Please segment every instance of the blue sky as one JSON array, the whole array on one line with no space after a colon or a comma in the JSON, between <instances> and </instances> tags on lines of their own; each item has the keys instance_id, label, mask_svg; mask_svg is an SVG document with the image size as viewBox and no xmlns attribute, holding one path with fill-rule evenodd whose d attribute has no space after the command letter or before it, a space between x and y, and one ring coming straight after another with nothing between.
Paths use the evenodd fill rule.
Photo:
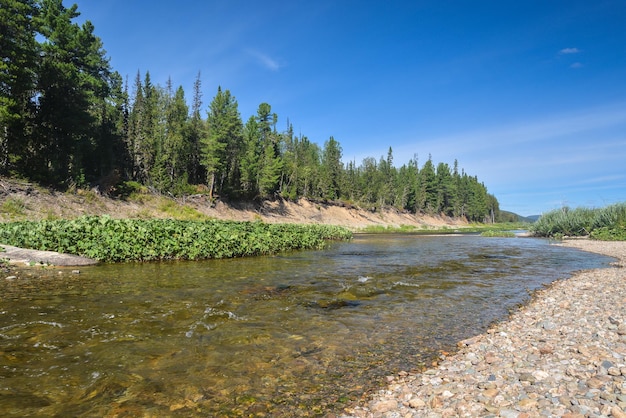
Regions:
<instances>
[{"instance_id":1,"label":"blue sky","mask_svg":"<svg viewBox=\"0 0 626 418\"><path fill-rule=\"evenodd\" d=\"M91 19L115 70L128 77L131 85L138 71L149 71L154 82L164 86L170 76L175 87L181 84L190 103L196 76L200 71L205 110L220 85L237 98L243 121L254 115L259 104L266 101L279 116L278 129L286 129L288 120L297 132L322 145L331 135L342 144L344 161L385 156L390 145L398 167L417 154L421 166L431 154L434 162L453 164L455 158L468 174L477 176L499 200L501 209L525 215L539 214L563 206L601 207L626 200L626 29L626 2L620 0L441 1L437 0L391 1L346 0L290 1L211 1L77 0L82 19Z\"/></svg>"}]
</instances>

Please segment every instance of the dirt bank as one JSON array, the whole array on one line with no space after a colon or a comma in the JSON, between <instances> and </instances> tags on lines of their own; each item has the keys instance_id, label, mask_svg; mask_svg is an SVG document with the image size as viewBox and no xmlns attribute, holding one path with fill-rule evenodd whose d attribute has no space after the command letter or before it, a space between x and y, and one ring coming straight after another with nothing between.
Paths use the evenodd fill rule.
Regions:
<instances>
[{"instance_id":1,"label":"dirt bank","mask_svg":"<svg viewBox=\"0 0 626 418\"><path fill-rule=\"evenodd\" d=\"M221 201L211 202L206 195L196 195L183 198L176 198L151 194L138 195L126 200L109 198L92 191L78 190L64 193L48 190L29 183L0 178L0 221L65 218L73 218L84 215L108 215L118 218L146 218L209 217L223 220L252 221L259 220L270 223L313 223L339 225L357 230L370 226L413 226L426 229L430 228L455 227L466 225L465 221L442 217L409 214L392 209L372 211L359 208L355 206L313 202L303 199L293 202L280 199L260 202L231 202Z\"/></svg>"}]
</instances>

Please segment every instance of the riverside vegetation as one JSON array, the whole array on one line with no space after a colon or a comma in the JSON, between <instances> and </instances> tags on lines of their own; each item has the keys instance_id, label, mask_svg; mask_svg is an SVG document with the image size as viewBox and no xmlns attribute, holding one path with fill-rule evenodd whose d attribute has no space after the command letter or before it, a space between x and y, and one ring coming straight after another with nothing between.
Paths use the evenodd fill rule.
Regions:
<instances>
[{"instance_id":1,"label":"riverside vegetation","mask_svg":"<svg viewBox=\"0 0 626 418\"><path fill-rule=\"evenodd\" d=\"M541 216L539 220L531 226L531 231L537 236L557 238L570 237L588 236L593 239L609 241L622 241L626 240L626 203L619 203L602 208L581 208L571 209L567 207L549 212Z\"/></svg>"},{"instance_id":2,"label":"riverside vegetation","mask_svg":"<svg viewBox=\"0 0 626 418\"><path fill-rule=\"evenodd\" d=\"M197 221L165 219L142 220L136 219L114 219L108 216L85 216L71 220L49 220L0 223L0 242L19 247L69 253L107 262L124 261L193 260L273 254L290 250L322 248L328 240L347 240L351 238L351 232L343 227L320 225L267 224L261 222L207 221Z\"/></svg>"}]
</instances>

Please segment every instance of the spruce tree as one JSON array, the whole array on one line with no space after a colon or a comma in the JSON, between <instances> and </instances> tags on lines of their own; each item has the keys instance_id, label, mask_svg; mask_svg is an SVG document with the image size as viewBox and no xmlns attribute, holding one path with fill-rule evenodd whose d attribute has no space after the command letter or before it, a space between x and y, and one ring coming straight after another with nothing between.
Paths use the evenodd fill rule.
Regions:
<instances>
[{"instance_id":1,"label":"spruce tree","mask_svg":"<svg viewBox=\"0 0 626 418\"><path fill-rule=\"evenodd\" d=\"M208 135L201 141L201 163L206 170L210 198L216 190L221 193L229 173L232 173L237 165L242 142L243 128L236 100L229 90L223 91L218 87L217 93L210 105L207 118L207 129ZM239 179L232 179L233 184L239 183Z\"/></svg>"},{"instance_id":2,"label":"spruce tree","mask_svg":"<svg viewBox=\"0 0 626 418\"><path fill-rule=\"evenodd\" d=\"M338 199L341 195L341 187L343 180L343 163L341 162L342 154L342 150L338 142L331 136L328 141L325 142L322 155L321 170L321 190L323 199L333 200Z\"/></svg>"},{"instance_id":3,"label":"spruce tree","mask_svg":"<svg viewBox=\"0 0 626 418\"><path fill-rule=\"evenodd\" d=\"M37 12L36 2L32 0L0 0L0 58L0 174L8 174L11 169L25 169L23 161L29 151L28 136L32 126L32 120L35 110L32 94L37 76L38 45L35 39L35 30L33 19Z\"/></svg>"}]
</instances>

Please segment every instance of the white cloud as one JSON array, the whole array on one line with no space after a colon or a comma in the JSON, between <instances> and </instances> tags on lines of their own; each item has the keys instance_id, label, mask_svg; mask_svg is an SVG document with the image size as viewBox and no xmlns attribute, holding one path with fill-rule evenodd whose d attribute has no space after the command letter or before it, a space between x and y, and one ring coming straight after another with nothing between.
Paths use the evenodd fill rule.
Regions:
<instances>
[{"instance_id":1,"label":"white cloud","mask_svg":"<svg viewBox=\"0 0 626 418\"><path fill-rule=\"evenodd\" d=\"M559 54L565 55L568 54L576 54L581 52L579 49L574 47L575 48L564 48L559 51Z\"/></svg>"},{"instance_id":2,"label":"white cloud","mask_svg":"<svg viewBox=\"0 0 626 418\"><path fill-rule=\"evenodd\" d=\"M416 152L424 152L433 154L434 160L450 162L457 157L461 163L464 156L468 157L484 155L491 155L504 144L509 146L525 144L529 147L537 147L536 152L540 152L547 144L564 138L596 131L626 124L626 107L624 102L606 106L585 109L571 113L557 114L547 118L525 120L509 124L488 126L477 129L459 129L458 131L408 142L393 148L396 156L406 156L407 161ZM364 152L356 157L369 156L378 156L386 154L386 148L382 148L377 152ZM421 155L422 164L425 160L425 155ZM398 163L404 163L399 157Z\"/></svg>"},{"instance_id":3,"label":"white cloud","mask_svg":"<svg viewBox=\"0 0 626 418\"><path fill-rule=\"evenodd\" d=\"M253 50L246 51L252 56L263 66L268 69L272 71L278 71L282 66L275 60L266 54L259 51Z\"/></svg>"},{"instance_id":4,"label":"white cloud","mask_svg":"<svg viewBox=\"0 0 626 418\"><path fill-rule=\"evenodd\" d=\"M618 184L624 184L625 175L617 174L613 175L609 175L590 178L583 179L579 181L579 184L586 185L592 185L601 183Z\"/></svg>"}]
</instances>

